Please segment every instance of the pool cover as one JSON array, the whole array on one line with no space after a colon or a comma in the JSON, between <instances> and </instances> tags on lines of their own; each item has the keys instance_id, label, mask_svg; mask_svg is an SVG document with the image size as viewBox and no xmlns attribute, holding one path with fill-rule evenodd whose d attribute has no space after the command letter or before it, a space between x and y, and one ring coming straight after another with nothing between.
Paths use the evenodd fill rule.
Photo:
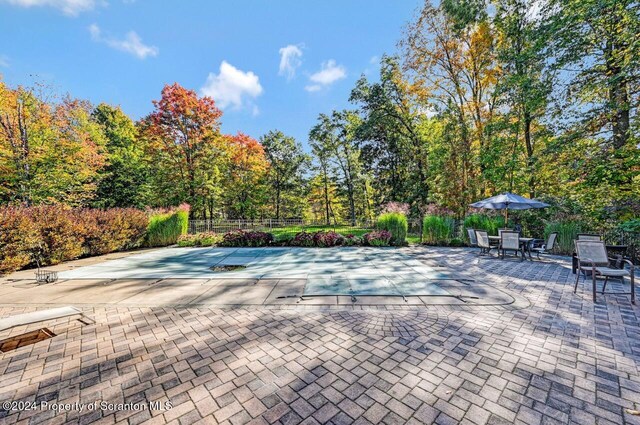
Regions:
<instances>
[{"instance_id":1,"label":"pool cover","mask_svg":"<svg viewBox=\"0 0 640 425\"><path fill-rule=\"evenodd\" d=\"M122 279L151 278L298 279L306 279L303 296L345 295L424 296L453 296L438 284L447 281L463 281L463 277L418 261L407 249L351 247L344 248L168 248L150 251L75 269L59 273L60 279L95 279L99 278ZM232 271L212 271L234 265L246 266Z\"/></svg>"}]
</instances>

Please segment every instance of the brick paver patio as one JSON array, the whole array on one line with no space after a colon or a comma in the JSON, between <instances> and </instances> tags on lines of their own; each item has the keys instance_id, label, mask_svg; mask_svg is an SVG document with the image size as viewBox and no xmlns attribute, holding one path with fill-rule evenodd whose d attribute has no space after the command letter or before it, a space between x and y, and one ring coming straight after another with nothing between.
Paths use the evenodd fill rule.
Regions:
<instances>
[{"instance_id":1,"label":"brick paver patio","mask_svg":"<svg viewBox=\"0 0 640 425\"><path fill-rule=\"evenodd\" d=\"M626 411L640 409L640 308L631 304L628 297L617 295L599 296L597 305L591 301L588 286L573 294L573 280L568 259L555 258L537 262L477 258L470 250L407 248L418 259L472 275L513 295L514 304L490 306L467 305L309 306L280 305L233 307L228 306L146 307L99 306L83 309L97 324L88 326L65 318L47 326L57 337L0 355L0 401L26 402L31 409L0 409L0 423L150 423L310 424L321 423L399 423L640 424L640 417ZM0 316L35 310L36 306L0 307ZM69 403L67 411L55 411L50 407ZM14 330L12 334L39 328L32 325ZM121 403L129 410L116 410ZM96 406L101 401L112 405Z\"/></svg>"}]
</instances>

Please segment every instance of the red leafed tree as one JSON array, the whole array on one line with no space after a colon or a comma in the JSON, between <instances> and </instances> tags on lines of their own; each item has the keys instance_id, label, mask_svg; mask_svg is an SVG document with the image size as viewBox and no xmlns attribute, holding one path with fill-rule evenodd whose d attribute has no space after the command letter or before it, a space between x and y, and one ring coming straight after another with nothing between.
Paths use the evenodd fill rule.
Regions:
<instances>
[{"instance_id":1,"label":"red leafed tree","mask_svg":"<svg viewBox=\"0 0 640 425\"><path fill-rule=\"evenodd\" d=\"M155 184L161 193L165 203L177 204L185 201L193 206L192 212L204 207L201 188L207 185L208 170L220 155L221 150L220 123L222 112L217 108L213 99L206 96L200 97L193 91L174 83L163 88L160 101L153 101L155 110L144 119L141 126L155 171Z\"/></svg>"},{"instance_id":2,"label":"red leafed tree","mask_svg":"<svg viewBox=\"0 0 640 425\"><path fill-rule=\"evenodd\" d=\"M268 168L268 164L263 147L258 141L240 132L236 135L229 135L225 136L226 143L229 154L229 166L228 181L226 186L227 200L231 215L243 218L254 218L258 216L265 203L265 179Z\"/></svg>"}]
</instances>

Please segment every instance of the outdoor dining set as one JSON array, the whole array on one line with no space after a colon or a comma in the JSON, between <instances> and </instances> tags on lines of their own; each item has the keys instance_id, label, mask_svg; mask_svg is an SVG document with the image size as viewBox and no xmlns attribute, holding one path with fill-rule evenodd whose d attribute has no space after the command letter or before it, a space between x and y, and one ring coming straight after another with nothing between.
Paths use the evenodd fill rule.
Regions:
<instances>
[{"instance_id":1,"label":"outdoor dining set","mask_svg":"<svg viewBox=\"0 0 640 425\"><path fill-rule=\"evenodd\" d=\"M576 294L581 274L585 283L588 275L591 279L593 301L596 302L597 286L597 278L603 279L601 294L605 294L606 287L610 279L619 279L624 287L626 277L630 278L630 292L606 292L608 294L617 294L630 295L632 304L635 304L635 278L634 263L624 256L627 247L620 245L606 245L599 234L578 234L574 242L575 249L572 258L572 270L576 277L574 288ZM523 237L517 229L505 228L498 230L498 236L490 236L486 230L467 229L470 245L480 248L479 255L489 255L492 249L497 249L500 258L504 259L507 252L513 252L516 256L521 255L521 260L525 260L527 256L532 260L532 252L536 253L539 260L540 254L551 253L556 243L558 233L550 233L546 240ZM508 223L508 211L550 207L545 203L510 193L505 193L471 204L475 208L494 209L505 210L505 223Z\"/></svg>"},{"instance_id":2,"label":"outdoor dining set","mask_svg":"<svg viewBox=\"0 0 640 425\"><path fill-rule=\"evenodd\" d=\"M605 294L607 284L610 278L619 279L624 286L626 276L630 278L630 292L606 292L610 294L619 294L630 295L632 303L635 304L635 287L634 264L621 253L627 247L618 245L606 245L599 234L579 234L574 242L575 250L572 256L572 269L576 277L574 288L576 293L581 274L584 282L589 275L592 282L592 293L593 301L596 302L597 287L596 278L604 279L601 290L601 294ZM529 260L533 259L531 253L535 252L540 260L540 254L551 253L556 243L557 233L550 233L546 241L539 239L520 237L520 232L509 229L499 229L499 236L489 236L487 232L483 230L467 229L468 234L471 245L480 248L479 255L485 255L490 254L491 250L496 249L503 260L506 252L514 252L516 256L521 255L521 260L525 260L528 253Z\"/></svg>"}]
</instances>

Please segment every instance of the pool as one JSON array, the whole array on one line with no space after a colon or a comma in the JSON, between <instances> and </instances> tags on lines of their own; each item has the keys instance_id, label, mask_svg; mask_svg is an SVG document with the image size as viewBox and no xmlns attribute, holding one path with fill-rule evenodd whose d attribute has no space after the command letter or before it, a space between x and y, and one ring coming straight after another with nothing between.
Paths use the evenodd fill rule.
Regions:
<instances>
[{"instance_id":1,"label":"pool","mask_svg":"<svg viewBox=\"0 0 640 425\"><path fill-rule=\"evenodd\" d=\"M446 269L429 265L417 259L408 250L389 248L346 247L325 249L319 248L165 248L133 255L59 273L60 279L99 279L103 278L118 279L154 278L167 279L172 278L217 279L294 279L305 280L303 296L327 296L331 295L364 296L458 296L449 289L451 282L464 283L465 278ZM218 270L232 269L229 271L213 271Z\"/></svg>"}]
</instances>

